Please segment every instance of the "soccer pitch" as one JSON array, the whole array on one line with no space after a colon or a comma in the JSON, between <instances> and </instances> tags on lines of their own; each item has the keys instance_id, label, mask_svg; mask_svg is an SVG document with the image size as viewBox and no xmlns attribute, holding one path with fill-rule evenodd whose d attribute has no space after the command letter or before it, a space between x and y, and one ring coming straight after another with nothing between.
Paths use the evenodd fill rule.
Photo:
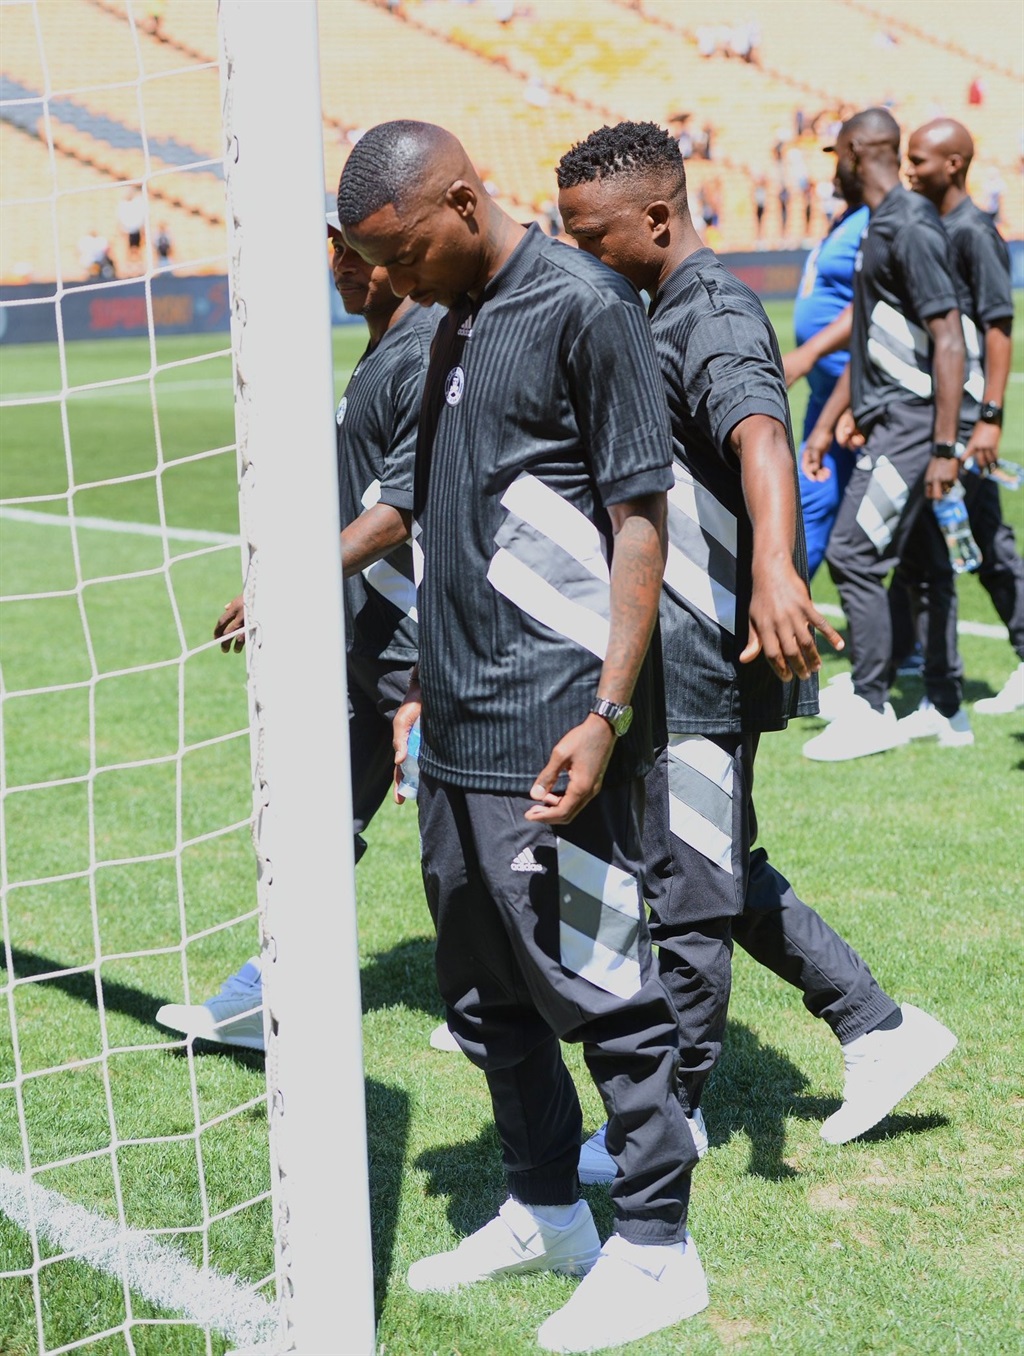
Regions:
<instances>
[{"instance_id":1,"label":"soccer pitch","mask_svg":"<svg viewBox=\"0 0 1024 1356\"><path fill-rule=\"evenodd\" d=\"M54 496L0 515L0 630L7 877L6 933L15 976L62 974L15 990L0 1008L0 1274L0 1354L18 1356L38 1351L30 1237L19 1221L20 1178L29 1157L47 1221L39 1280L47 1348L108 1332L82 1349L105 1356L222 1353L254 1340L269 1312L270 1289L249 1290L273 1271L262 1055L199 1044L190 1058L153 1019L161 1003L182 1001L181 935L187 930L192 1001L201 1001L257 949L244 657L210 645L213 622L241 585L230 361L225 355L163 371L156 381L159 450L149 382L95 388L69 398L66 417L74 479L78 553L64 518L69 471L59 404L12 404L1 411L0 499ZM695 1174L690 1220L712 1287L709 1310L630 1349L638 1356L691 1352L1002 1352L1024 1345L1024 1204L1021 1197L1023 736L1018 715L976 718L974 748L943 750L926 743L845 765L811 765L799 757L811 720L762 741L757 770L761 840L804 897L862 953L887 991L932 1011L960 1036L960 1048L872 1134L839 1150L821 1143L817 1127L838 1103L843 1063L832 1035L803 1012L796 994L738 953L727 1046L704 1103L712 1149ZM357 873L379 1350L393 1356L517 1356L533 1350L536 1326L570 1294L572 1281L546 1274L446 1296L413 1296L402 1280L410 1262L480 1226L503 1198L499 1154L484 1082L468 1061L427 1047L441 1012L433 977L431 929L419 882L415 809L386 805L367 834L370 848ZM1015 661L986 593L968 576L959 581L967 703L998 690ZM148 342L69 344L67 385L122 381L150 370ZM0 394L9 401L62 388L55 348L2 349ZM103 1248L119 1191L129 1229L167 1231L138 1248L128 1297ZM1024 461L1020 324L1003 449ZM157 340L161 365L225 348L219 337ZM334 332L338 394L365 343L355 326ZM577 1050L570 1050L589 1133L604 1117ZM920 680L902 679L893 700L901 716L918 704ZM332 1032L309 1057L316 1077L331 1078ZM1024 492L1003 495L1005 511L1024 540ZM792 306L769 307L784 349L790 345ZM601 1231L612 1225L605 1191L586 1188ZM824 570L813 587L820 604L838 602ZM338 1277L345 1267L345 1220L337 1221ZM102 1003L90 969L102 953ZM345 1356L345 1315L339 1311L337 1354ZM204 1264L225 1283L202 1290ZM132 1344L115 1331L131 1312ZM825 676L846 664L829 652ZM161 1324L192 1312L191 1327Z\"/></svg>"}]
</instances>

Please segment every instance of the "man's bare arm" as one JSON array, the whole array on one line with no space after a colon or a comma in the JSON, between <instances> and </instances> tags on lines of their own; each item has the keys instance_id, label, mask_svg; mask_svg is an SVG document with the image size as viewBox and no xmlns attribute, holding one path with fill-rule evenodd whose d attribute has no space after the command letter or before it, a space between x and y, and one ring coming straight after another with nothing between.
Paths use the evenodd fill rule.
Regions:
<instances>
[{"instance_id":1,"label":"man's bare arm","mask_svg":"<svg viewBox=\"0 0 1024 1356\"><path fill-rule=\"evenodd\" d=\"M343 573L345 578L351 577L388 554L409 537L411 526L411 512L378 502L360 514L341 531L341 545Z\"/></svg>"}]
</instances>

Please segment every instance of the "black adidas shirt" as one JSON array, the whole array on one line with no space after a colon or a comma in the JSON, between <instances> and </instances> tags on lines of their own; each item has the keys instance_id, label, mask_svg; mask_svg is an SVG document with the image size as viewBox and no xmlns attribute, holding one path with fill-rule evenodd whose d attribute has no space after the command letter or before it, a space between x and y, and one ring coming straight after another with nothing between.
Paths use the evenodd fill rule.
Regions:
<instances>
[{"instance_id":1,"label":"black adidas shirt","mask_svg":"<svg viewBox=\"0 0 1024 1356\"><path fill-rule=\"evenodd\" d=\"M976 421L984 390L984 332L995 322L1014 318L1009 254L1006 245L989 216L969 198L965 199L940 219L949 239L967 352L963 416L971 423Z\"/></svg>"},{"instance_id":2,"label":"black adidas shirt","mask_svg":"<svg viewBox=\"0 0 1024 1356\"><path fill-rule=\"evenodd\" d=\"M438 330L427 378L417 455L415 517L425 560L420 595L420 671L424 697L421 766L438 779L470 790L527 794L561 736L585 719L596 694L609 628L609 565L613 537L606 506L667 489L672 484L670 433L663 389L643 308L633 287L599 263L532 228L477 301L453 308ZM616 744L605 780L610 785L644 774L652 764L653 723L661 701L655 654L648 656L634 694L632 730Z\"/></svg>"},{"instance_id":3,"label":"black adidas shirt","mask_svg":"<svg viewBox=\"0 0 1024 1356\"><path fill-rule=\"evenodd\" d=\"M356 365L337 410L337 440L341 523L344 527L377 501L410 512L413 501L413 472L420 403L432 336L443 311L439 307L427 312L415 306L387 330L375 348L368 348ZM412 545L407 542L344 583L347 648L360 656L414 663L418 651L417 618Z\"/></svg>"},{"instance_id":4,"label":"black adidas shirt","mask_svg":"<svg viewBox=\"0 0 1024 1356\"><path fill-rule=\"evenodd\" d=\"M867 432L891 403L930 403L932 399L932 342L924 322L958 307L949 243L935 208L926 199L896 184L871 214L858 253L854 276L853 327L850 364L852 407L858 425Z\"/></svg>"},{"instance_id":5,"label":"black adidas shirt","mask_svg":"<svg viewBox=\"0 0 1024 1356\"><path fill-rule=\"evenodd\" d=\"M702 249L685 259L659 290L650 308L651 325L668 400L673 442L675 483L669 494L669 556L660 611L669 731L681 733L752 733L783 728L790 717L817 711L817 681L782 683L762 655L750 664L739 664L739 655L746 645L752 580L753 533L743 494L739 461L729 447L729 434L748 415L763 414L782 423L793 448L787 393L776 336L757 296L729 272L710 249ZM807 582L806 551L799 513L794 565ZM794 497L799 507L795 454L792 469Z\"/></svg>"}]
</instances>

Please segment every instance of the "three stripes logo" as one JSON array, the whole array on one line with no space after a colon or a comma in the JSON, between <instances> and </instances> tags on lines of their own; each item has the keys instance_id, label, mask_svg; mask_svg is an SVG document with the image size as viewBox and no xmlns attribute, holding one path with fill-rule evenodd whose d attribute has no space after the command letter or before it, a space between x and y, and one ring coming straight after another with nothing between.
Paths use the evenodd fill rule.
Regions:
<instances>
[{"instance_id":1,"label":"three stripes logo","mask_svg":"<svg viewBox=\"0 0 1024 1356\"><path fill-rule=\"evenodd\" d=\"M513 860L510 865L510 869L515 872L526 873L537 873L546 874L547 868L536 860L532 848L526 846Z\"/></svg>"}]
</instances>

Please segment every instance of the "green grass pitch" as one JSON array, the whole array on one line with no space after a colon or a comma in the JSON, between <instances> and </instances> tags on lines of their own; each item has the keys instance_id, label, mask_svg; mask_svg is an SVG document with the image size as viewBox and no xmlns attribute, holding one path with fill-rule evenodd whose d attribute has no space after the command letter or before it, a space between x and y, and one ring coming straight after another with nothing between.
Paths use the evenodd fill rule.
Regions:
<instances>
[{"instance_id":1,"label":"green grass pitch","mask_svg":"<svg viewBox=\"0 0 1024 1356\"><path fill-rule=\"evenodd\" d=\"M207 1258L219 1271L255 1283L274 1269L268 1202L229 1213L269 1188L261 1056L200 1046L190 1061L152 1019L161 1002L182 1000L175 842L239 826L184 850L180 871L189 953L194 1002L206 996L257 947L253 865L246 821L250 800L243 656L202 648L222 607L241 585L238 547L172 540L171 596L159 538L83 529L77 564L66 528L0 515L0 596L0 658L3 680L7 935L17 977L83 967L84 972L3 991L0 1013L0 1174L25 1167L14 1077L19 1068L31 1164L74 1162L39 1173L38 1183L105 1217L115 1213L110 1122L100 1059L106 1055L119 1167L127 1223L154 1230L196 1264ZM799 756L812 721L762 741L757 799L763 842L803 895L859 949L892 995L927 1007L959 1033L960 1047L875 1133L837 1150L817 1136L842 1087L841 1055L831 1034L805 1014L796 994L737 954L727 1047L704 1103L713 1147L695 1175L690 1221L709 1275L712 1307L685 1326L630 1347L636 1356L722 1353L998 1353L1024 1348L1021 1004L1024 731L1019 717L976 718L973 750L916 746L844 766L810 765ZM445 1297L412 1295L402 1277L412 1259L453 1243L488 1218L502 1197L499 1154L482 1077L464 1059L430 1050L426 1037L441 1015L432 972L431 930L419 883L415 810L387 805L369 831L370 850L357 871L379 1349L391 1356L523 1356L540 1322L570 1294L572 1282L555 1276L522 1278ZM148 387L73 396L66 413L78 516L229 534L238 531L228 358L166 371L157 382L159 442ZM0 499L53 495L33 509L62 514L70 464L58 405L2 408ZM118 1327L127 1315L121 1285L79 1259L43 1265L39 1280L47 1348ZM0 1215L0 1354L25 1356L38 1350L28 1234ZM227 1335L159 1324L175 1314L133 1294L132 1348L120 1333L82 1347L93 1356L183 1356L231 1349ZM149 369L147 344L113 341L68 346L69 385L137 375ZM55 348L2 349L0 391L6 398L61 388ZM1015 661L1006 639L963 637L968 702L998 690ZM1024 461L1020 340L1003 445L1008 457ZM991 625L997 616L976 579L960 580L962 618ZM361 328L334 334L338 392L363 347ZM220 338L159 340L160 363L225 346ZM589 1132L603 1117L577 1051L570 1050ZM791 342L791 306L770 307L784 349ZM95 918L102 950L103 1013L89 971L96 954ZM917 703L921 685L909 679L895 693L900 715ZM587 1188L601 1230L612 1224L605 1192ZM331 1078L330 1038L314 1053L316 1077ZM1022 539L1024 493L1003 498ZM819 602L837 602L824 570L814 584ZM91 855L116 864L79 879ZM338 1220L339 1294L344 1260L345 1220ZM91 727L99 773L88 784ZM94 692L73 687L96 669ZM60 884L18 884L67 873ZM828 652L825 677L845 662ZM194 1105L209 1128L196 1138Z\"/></svg>"}]
</instances>

